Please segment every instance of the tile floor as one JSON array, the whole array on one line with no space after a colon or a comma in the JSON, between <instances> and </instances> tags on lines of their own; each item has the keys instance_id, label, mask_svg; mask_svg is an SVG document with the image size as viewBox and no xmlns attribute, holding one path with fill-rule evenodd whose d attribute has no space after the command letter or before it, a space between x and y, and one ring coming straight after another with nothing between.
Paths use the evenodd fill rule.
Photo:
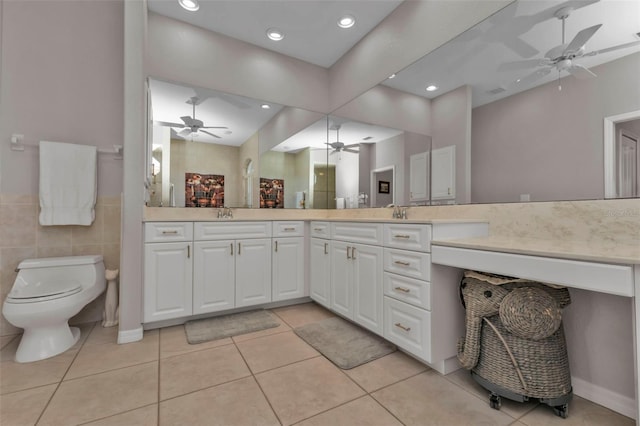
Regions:
<instances>
[{"instance_id":1,"label":"tile floor","mask_svg":"<svg viewBox=\"0 0 640 426\"><path fill-rule=\"evenodd\" d=\"M56 357L31 364L17 364L12 360L19 339L3 336L0 366L0 422L1 426L36 425L274 425L329 426L344 425L390 426L399 425L634 425L633 420L577 397L572 401L568 420L555 417L549 407L530 402L521 404L504 400L500 411L489 408L486 392L472 381L466 371L461 370L444 377L402 353L397 352L351 370L340 370L294 334L292 328L333 315L314 303L273 309L281 323L278 327L259 332L197 345L188 345L182 326L146 331L143 341L124 345L116 345L117 328L103 328L98 324L83 325L83 338L74 348Z\"/></svg>"}]
</instances>

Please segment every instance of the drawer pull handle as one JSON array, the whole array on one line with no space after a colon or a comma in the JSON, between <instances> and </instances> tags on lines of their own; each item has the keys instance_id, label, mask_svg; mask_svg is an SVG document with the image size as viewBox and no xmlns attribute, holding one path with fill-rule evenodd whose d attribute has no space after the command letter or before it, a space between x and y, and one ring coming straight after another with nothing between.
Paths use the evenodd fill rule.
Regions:
<instances>
[{"instance_id":1,"label":"drawer pull handle","mask_svg":"<svg viewBox=\"0 0 640 426\"><path fill-rule=\"evenodd\" d=\"M242 243L238 242L238 255L241 255L241 244Z\"/></svg>"},{"instance_id":2,"label":"drawer pull handle","mask_svg":"<svg viewBox=\"0 0 640 426\"><path fill-rule=\"evenodd\" d=\"M398 265L405 266L410 266L410 262L398 261L393 262Z\"/></svg>"},{"instance_id":3,"label":"drawer pull handle","mask_svg":"<svg viewBox=\"0 0 640 426\"><path fill-rule=\"evenodd\" d=\"M400 287L397 287L393 288L397 291L399 291L405 293L410 293L411 290L406 288Z\"/></svg>"},{"instance_id":4,"label":"drawer pull handle","mask_svg":"<svg viewBox=\"0 0 640 426\"><path fill-rule=\"evenodd\" d=\"M277 254L278 250L278 241L275 241L275 251Z\"/></svg>"},{"instance_id":5,"label":"drawer pull handle","mask_svg":"<svg viewBox=\"0 0 640 426\"><path fill-rule=\"evenodd\" d=\"M356 248L354 247L352 247L352 259L356 259Z\"/></svg>"},{"instance_id":6,"label":"drawer pull handle","mask_svg":"<svg viewBox=\"0 0 640 426\"><path fill-rule=\"evenodd\" d=\"M190 258L190 245L188 245L187 248L187 258Z\"/></svg>"},{"instance_id":7,"label":"drawer pull handle","mask_svg":"<svg viewBox=\"0 0 640 426\"><path fill-rule=\"evenodd\" d=\"M286 227L288 228L284 228L284 231L295 231L295 227Z\"/></svg>"},{"instance_id":8,"label":"drawer pull handle","mask_svg":"<svg viewBox=\"0 0 640 426\"><path fill-rule=\"evenodd\" d=\"M230 255L233 256L234 254L234 247L233 243L230 243Z\"/></svg>"},{"instance_id":9,"label":"drawer pull handle","mask_svg":"<svg viewBox=\"0 0 640 426\"><path fill-rule=\"evenodd\" d=\"M351 259L351 248L349 245L346 250L346 253L347 259Z\"/></svg>"},{"instance_id":10,"label":"drawer pull handle","mask_svg":"<svg viewBox=\"0 0 640 426\"><path fill-rule=\"evenodd\" d=\"M398 235L394 235L394 238L401 239L409 239L410 237L409 235L399 234Z\"/></svg>"},{"instance_id":11,"label":"drawer pull handle","mask_svg":"<svg viewBox=\"0 0 640 426\"><path fill-rule=\"evenodd\" d=\"M328 243L324 243L324 254L327 255L328 253Z\"/></svg>"},{"instance_id":12,"label":"drawer pull handle","mask_svg":"<svg viewBox=\"0 0 640 426\"><path fill-rule=\"evenodd\" d=\"M395 323L395 326L405 331L405 332L409 332L411 329L411 327L407 327L403 325L400 323Z\"/></svg>"},{"instance_id":13,"label":"drawer pull handle","mask_svg":"<svg viewBox=\"0 0 640 426\"><path fill-rule=\"evenodd\" d=\"M319 232L323 231L323 228L314 228L314 231L318 231Z\"/></svg>"},{"instance_id":14,"label":"drawer pull handle","mask_svg":"<svg viewBox=\"0 0 640 426\"><path fill-rule=\"evenodd\" d=\"M162 234L164 235L175 234L173 235L178 234L178 231L177 230L174 230L170 231L162 231Z\"/></svg>"}]
</instances>

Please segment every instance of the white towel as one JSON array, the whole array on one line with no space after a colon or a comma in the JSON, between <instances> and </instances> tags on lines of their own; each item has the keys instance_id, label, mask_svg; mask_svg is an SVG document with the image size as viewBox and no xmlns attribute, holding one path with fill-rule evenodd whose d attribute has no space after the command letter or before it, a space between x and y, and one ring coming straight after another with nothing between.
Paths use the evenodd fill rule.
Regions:
<instances>
[{"instance_id":1,"label":"white towel","mask_svg":"<svg viewBox=\"0 0 640 426\"><path fill-rule=\"evenodd\" d=\"M95 207L97 192L97 148L93 146L54 142L40 141L40 175L39 182L41 211L39 217L40 225L91 225L95 217Z\"/></svg>"}]
</instances>

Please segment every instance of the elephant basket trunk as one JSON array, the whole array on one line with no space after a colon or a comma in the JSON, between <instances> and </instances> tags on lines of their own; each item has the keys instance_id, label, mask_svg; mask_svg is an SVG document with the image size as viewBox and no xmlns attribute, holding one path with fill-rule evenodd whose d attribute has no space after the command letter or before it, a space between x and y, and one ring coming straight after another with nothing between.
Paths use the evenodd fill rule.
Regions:
<instances>
[{"instance_id":1,"label":"elephant basket trunk","mask_svg":"<svg viewBox=\"0 0 640 426\"><path fill-rule=\"evenodd\" d=\"M464 367L471 370L472 378L490 392L490 406L499 409L501 397L521 402L533 397L552 407L557 415L565 418L568 414L568 403L572 397L572 390L568 356L561 318L561 309L571 302L567 288L556 288L537 282L515 279L496 285L477 273L471 273L461 281L461 297L467 311L467 337L461 339L458 346L459 358ZM480 328L473 332L472 327Z\"/></svg>"}]
</instances>

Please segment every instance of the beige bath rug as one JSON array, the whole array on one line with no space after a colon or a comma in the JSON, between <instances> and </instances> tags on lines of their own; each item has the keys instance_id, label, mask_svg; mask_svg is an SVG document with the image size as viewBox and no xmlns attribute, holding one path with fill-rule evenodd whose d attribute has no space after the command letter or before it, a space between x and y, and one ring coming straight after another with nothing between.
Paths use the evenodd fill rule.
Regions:
<instances>
[{"instance_id":1,"label":"beige bath rug","mask_svg":"<svg viewBox=\"0 0 640 426\"><path fill-rule=\"evenodd\" d=\"M190 321L185 323L185 329L188 343L195 344L258 331L279 326L280 322L273 317L270 313L265 310L255 310L227 315Z\"/></svg>"}]
</instances>

